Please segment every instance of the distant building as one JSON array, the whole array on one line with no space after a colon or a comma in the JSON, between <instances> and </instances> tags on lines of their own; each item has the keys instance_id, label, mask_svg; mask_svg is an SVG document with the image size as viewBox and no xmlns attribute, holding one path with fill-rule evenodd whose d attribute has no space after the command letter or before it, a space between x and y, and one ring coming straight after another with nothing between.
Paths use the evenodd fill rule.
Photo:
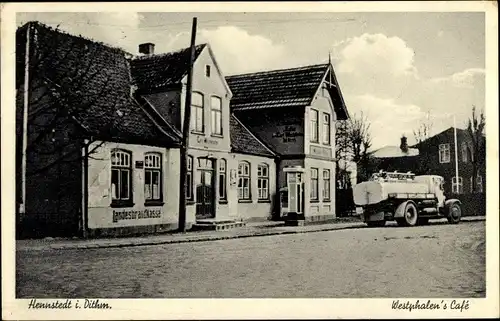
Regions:
<instances>
[{"instance_id":1,"label":"distant building","mask_svg":"<svg viewBox=\"0 0 500 321\"><path fill-rule=\"evenodd\" d=\"M399 146L386 146L374 151L371 155L375 162L374 169L377 170L406 172L411 171L413 172L418 171L419 157L419 151L417 148L409 147L407 143L407 138L403 135Z\"/></svg>"}]
</instances>

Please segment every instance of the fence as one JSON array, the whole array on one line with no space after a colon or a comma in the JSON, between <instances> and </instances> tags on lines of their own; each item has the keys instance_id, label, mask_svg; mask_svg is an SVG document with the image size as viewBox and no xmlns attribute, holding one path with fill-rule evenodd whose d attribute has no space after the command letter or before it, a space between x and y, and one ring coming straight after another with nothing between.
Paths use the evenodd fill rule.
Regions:
<instances>
[{"instance_id":1,"label":"fence","mask_svg":"<svg viewBox=\"0 0 500 321\"><path fill-rule=\"evenodd\" d=\"M336 217L346 217L352 215L356 209L353 198L353 191L351 187L346 189L336 189Z\"/></svg>"}]
</instances>

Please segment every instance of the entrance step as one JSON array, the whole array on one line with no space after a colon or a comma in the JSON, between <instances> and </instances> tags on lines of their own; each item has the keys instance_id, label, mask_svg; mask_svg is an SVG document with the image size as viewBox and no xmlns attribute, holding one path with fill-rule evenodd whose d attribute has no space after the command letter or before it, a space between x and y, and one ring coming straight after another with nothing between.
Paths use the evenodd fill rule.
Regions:
<instances>
[{"instance_id":1,"label":"entrance step","mask_svg":"<svg viewBox=\"0 0 500 321\"><path fill-rule=\"evenodd\" d=\"M204 219L200 219L196 221L196 223L192 225L192 230L196 231L197 230L225 230L242 227L246 226L246 223L241 221L230 220Z\"/></svg>"}]
</instances>

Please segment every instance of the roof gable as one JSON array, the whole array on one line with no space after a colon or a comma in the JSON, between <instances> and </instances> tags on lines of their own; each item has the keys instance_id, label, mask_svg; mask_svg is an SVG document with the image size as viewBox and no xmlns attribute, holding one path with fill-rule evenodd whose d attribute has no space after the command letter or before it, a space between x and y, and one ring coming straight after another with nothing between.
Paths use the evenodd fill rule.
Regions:
<instances>
[{"instance_id":1,"label":"roof gable","mask_svg":"<svg viewBox=\"0 0 500 321\"><path fill-rule=\"evenodd\" d=\"M234 110L242 110L266 108L287 107L303 107L310 104L328 69L329 64L316 65L294 68L236 75L225 77L233 94L231 101L231 108Z\"/></svg>"},{"instance_id":2,"label":"roof gable","mask_svg":"<svg viewBox=\"0 0 500 321\"><path fill-rule=\"evenodd\" d=\"M159 54L148 56L143 56L135 57L130 60L132 78L140 90L148 91L171 86L180 85L183 78L187 75L190 61L190 48L185 48L180 50L163 54ZM195 61L206 46L206 44L200 44L195 47Z\"/></svg>"}]
</instances>

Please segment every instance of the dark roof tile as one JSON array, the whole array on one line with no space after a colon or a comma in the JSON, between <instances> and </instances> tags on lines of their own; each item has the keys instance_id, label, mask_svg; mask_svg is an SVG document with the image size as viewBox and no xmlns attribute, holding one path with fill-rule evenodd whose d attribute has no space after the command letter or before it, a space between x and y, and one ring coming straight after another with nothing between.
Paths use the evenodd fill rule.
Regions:
<instances>
[{"instance_id":1,"label":"dark roof tile","mask_svg":"<svg viewBox=\"0 0 500 321\"><path fill-rule=\"evenodd\" d=\"M149 143L155 145L170 145L178 143L178 138L168 127L155 123L147 113L136 102L131 96L131 90L130 67L126 57L127 53L120 49L111 47L85 38L70 35L51 28L39 23L31 23L36 31L36 38L37 56L32 59L37 62L32 66L34 76L48 82L50 87L56 86L60 89L53 90L54 96L53 104L60 104L63 100L64 107L69 109L74 118L89 134L101 139Z\"/></svg>"},{"instance_id":2,"label":"dark roof tile","mask_svg":"<svg viewBox=\"0 0 500 321\"><path fill-rule=\"evenodd\" d=\"M184 76L187 75L189 66L190 54L190 48L186 48L173 52L148 56L144 56L136 57L130 60L132 76L136 85L142 90L151 90L179 84ZM207 44L196 45L195 52L195 60L200 54Z\"/></svg>"},{"instance_id":3,"label":"dark roof tile","mask_svg":"<svg viewBox=\"0 0 500 321\"><path fill-rule=\"evenodd\" d=\"M233 152L263 156L269 157L273 157L276 155L269 149L259 140L245 127L242 124L234 115L231 115L230 120L230 128L231 150Z\"/></svg>"},{"instance_id":4,"label":"dark roof tile","mask_svg":"<svg viewBox=\"0 0 500 321\"><path fill-rule=\"evenodd\" d=\"M235 110L256 109L263 108L293 106L305 106L310 104L323 78L329 67L329 64L316 65L287 69L269 71L229 76L225 78L233 94L231 102L231 108Z\"/></svg>"}]
</instances>

